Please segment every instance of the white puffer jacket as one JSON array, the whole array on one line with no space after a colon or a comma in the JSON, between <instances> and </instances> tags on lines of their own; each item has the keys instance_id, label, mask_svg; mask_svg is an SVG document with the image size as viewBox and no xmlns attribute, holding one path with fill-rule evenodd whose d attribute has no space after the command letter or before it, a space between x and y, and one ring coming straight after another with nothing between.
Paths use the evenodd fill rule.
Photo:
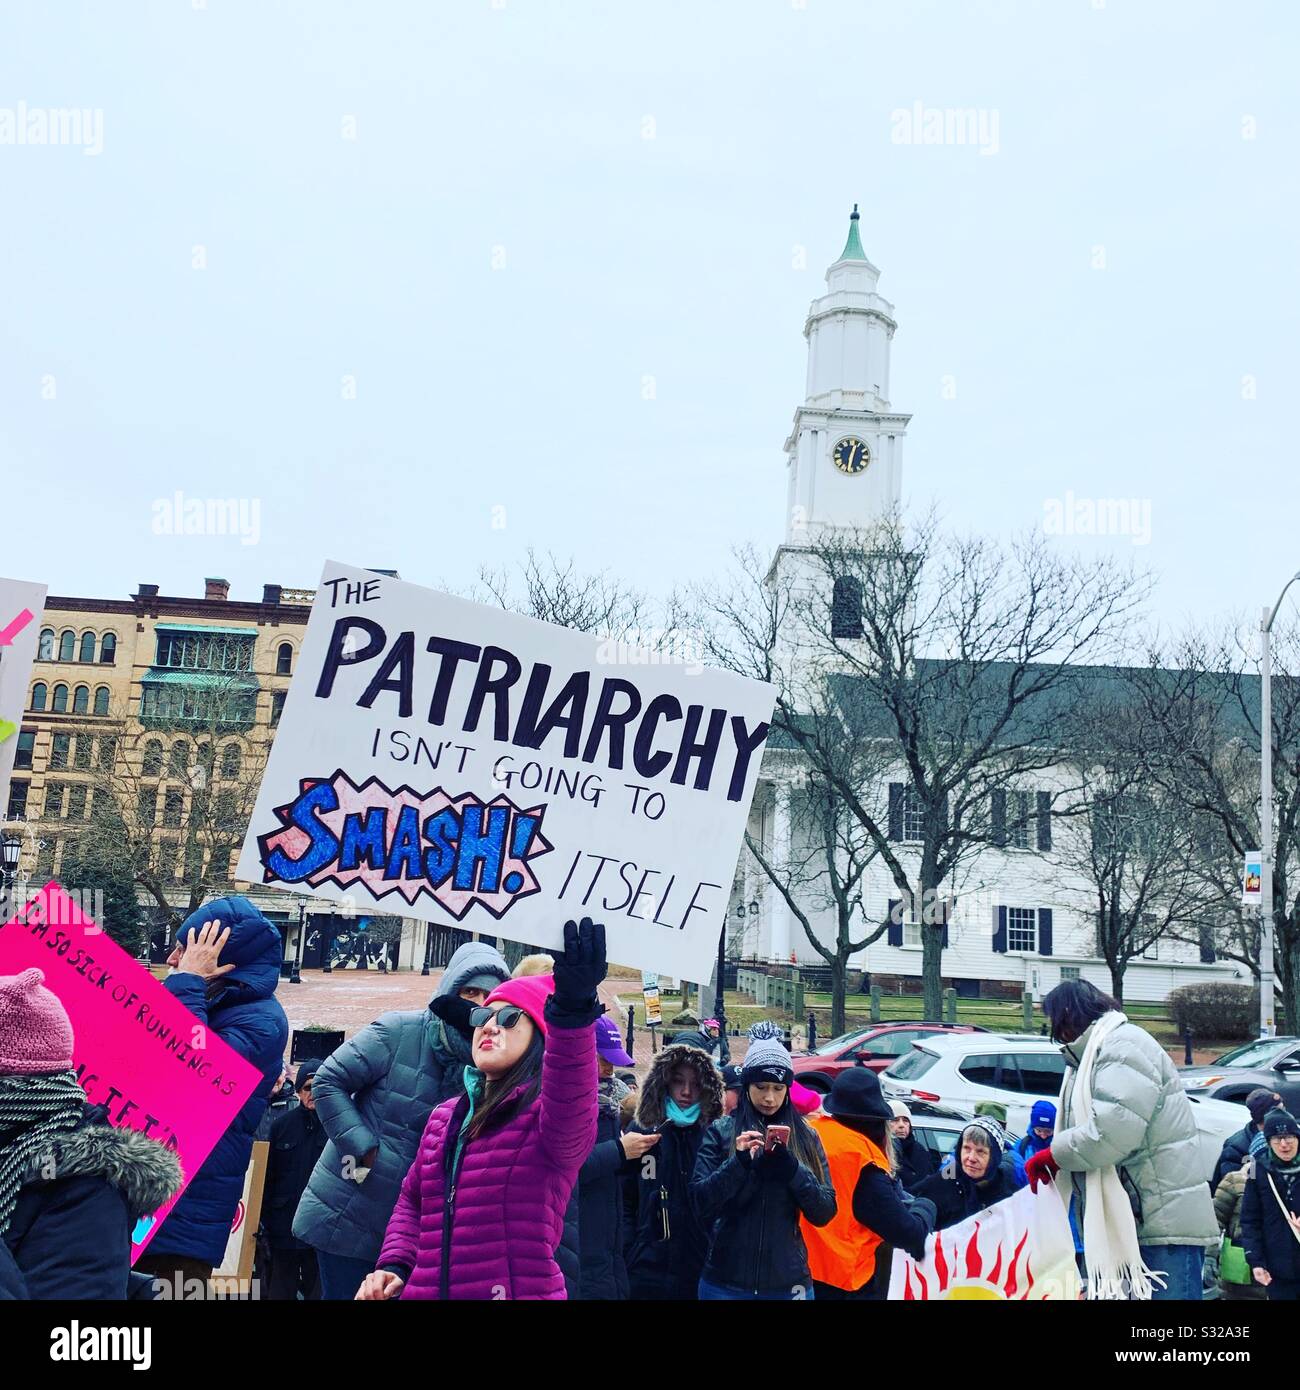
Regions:
<instances>
[{"instance_id":1,"label":"white puffer jacket","mask_svg":"<svg viewBox=\"0 0 1300 1390\"><path fill-rule=\"evenodd\" d=\"M1067 1064L1059 1109L1060 1119L1051 1146L1052 1157L1064 1171L1077 1174L1112 1165L1135 1186L1141 1207L1138 1223L1138 1240L1145 1245L1201 1245L1219 1239L1193 1111L1169 1056L1148 1032L1130 1023L1121 1024L1105 1041L1094 1065L1092 1084L1094 1102L1092 1114L1075 1114L1072 1097L1078 1068L1095 1023L1078 1040L1061 1048ZM1073 1186L1083 1201L1083 1182L1076 1179Z\"/></svg>"}]
</instances>

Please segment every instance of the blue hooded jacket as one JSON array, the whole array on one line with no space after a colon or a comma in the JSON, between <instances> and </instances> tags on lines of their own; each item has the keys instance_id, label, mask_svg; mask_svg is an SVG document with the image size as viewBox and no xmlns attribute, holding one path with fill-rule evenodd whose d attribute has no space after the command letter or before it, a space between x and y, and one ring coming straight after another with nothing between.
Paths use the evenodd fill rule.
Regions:
<instances>
[{"instance_id":1,"label":"blue hooded jacket","mask_svg":"<svg viewBox=\"0 0 1300 1390\"><path fill-rule=\"evenodd\" d=\"M196 974L172 972L163 985L204 1024L261 1072L263 1079L212 1150L149 1245L149 1253L181 1255L217 1266L223 1257L251 1155L255 1132L280 1074L289 1031L285 1012L275 997L283 951L280 931L246 897L215 899L196 910L184 921L176 939L181 943L214 919L232 928L219 962L236 964L236 969L218 980L211 998L205 980Z\"/></svg>"}]
</instances>

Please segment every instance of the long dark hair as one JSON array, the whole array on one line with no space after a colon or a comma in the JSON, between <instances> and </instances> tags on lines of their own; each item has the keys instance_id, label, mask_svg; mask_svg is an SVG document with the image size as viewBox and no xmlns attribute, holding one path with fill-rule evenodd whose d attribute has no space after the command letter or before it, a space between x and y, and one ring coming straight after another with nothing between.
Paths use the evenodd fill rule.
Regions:
<instances>
[{"instance_id":1,"label":"long dark hair","mask_svg":"<svg viewBox=\"0 0 1300 1390\"><path fill-rule=\"evenodd\" d=\"M1064 1033L1069 1033L1069 1041L1074 1041L1094 1022L1107 1012L1123 1008L1119 1001L1108 995L1086 980L1072 980L1060 983L1046 994L1042 1002L1042 1009L1049 1022L1053 1041L1065 1043Z\"/></svg>"},{"instance_id":2,"label":"long dark hair","mask_svg":"<svg viewBox=\"0 0 1300 1390\"><path fill-rule=\"evenodd\" d=\"M466 1132L466 1142L473 1141L487 1126L495 1110L521 1085L526 1085L526 1089L519 1099L517 1108L524 1109L536 1099L540 1091L544 1038L540 1028L534 1026L533 1038L522 1056L502 1076L487 1081L483 1100L474 1113Z\"/></svg>"},{"instance_id":3,"label":"long dark hair","mask_svg":"<svg viewBox=\"0 0 1300 1390\"><path fill-rule=\"evenodd\" d=\"M765 1117L750 1102L748 1084L742 1084L736 1109L731 1117L734 1123L734 1135L748 1131L763 1132L769 1124L788 1125L791 1131L790 1148L796 1159L823 1181L828 1180L820 1147L812 1128L792 1104L788 1086L786 1098L775 1116Z\"/></svg>"}]
</instances>

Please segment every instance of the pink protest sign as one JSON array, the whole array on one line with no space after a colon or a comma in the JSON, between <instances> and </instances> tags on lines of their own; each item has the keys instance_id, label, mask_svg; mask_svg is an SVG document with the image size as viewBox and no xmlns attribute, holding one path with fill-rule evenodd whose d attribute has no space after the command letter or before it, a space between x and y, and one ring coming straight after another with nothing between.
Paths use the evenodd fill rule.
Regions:
<instances>
[{"instance_id":1,"label":"pink protest sign","mask_svg":"<svg viewBox=\"0 0 1300 1390\"><path fill-rule=\"evenodd\" d=\"M0 975L12 975L34 966L44 971L44 985L59 997L70 1017L74 1035L73 1065L90 1102L107 1106L109 1123L140 1130L176 1151L188 1183L261 1080L259 1071L207 1028L148 972L105 934L54 881L49 883L0 928ZM141 1254L175 1201L175 1197L151 1216L140 1219L133 1233L132 1261Z\"/></svg>"}]
</instances>

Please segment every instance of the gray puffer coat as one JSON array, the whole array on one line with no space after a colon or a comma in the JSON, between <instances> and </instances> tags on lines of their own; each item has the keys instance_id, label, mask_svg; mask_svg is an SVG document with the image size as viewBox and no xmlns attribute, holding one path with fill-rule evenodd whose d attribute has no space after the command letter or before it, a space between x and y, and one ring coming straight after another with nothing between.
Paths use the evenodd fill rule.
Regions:
<instances>
[{"instance_id":1,"label":"gray puffer coat","mask_svg":"<svg viewBox=\"0 0 1300 1390\"><path fill-rule=\"evenodd\" d=\"M292 1227L293 1235L311 1246L336 1255L375 1261L402 1182L413 1160L430 1113L441 1102L463 1093L463 1069L469 1058L469 1044L427 1009L383 1014L333 1053L314 1075L316 1111L330 1137L300 1200ZM501 954L484 942L469 942L459 948L449 961L434 997L455 994L475 975L490 974L505 982L511 974ZM344 1175L345 1159L350 1156L355 1167L372 1148L379 1152L363 1183Z\"/></svg>"},{"instance_id":2,"label":"gray puffer coat","mask_svg":"<svg viewBox=\"0 0 1300 1390\"><path fill-rule=\"evenodd\" d=\"M1105 1041L1092 1071L1093 1113L1078 1113L1072 1099L1078 1068L1096 1023L1062 1050L1067 1066L1059 1110L1060 1120L1051 1145L1052 1157L1064 1171L1075 1174L1074 1187L1083 1202L1083 1173L1113 1165L1140 1206L1137 1229L1139 1242L1148 1245L1201 1245L1218 1240L1218 1228L1209 1191L1194 1114L1168 1054L1147 1031L1125 1021Z\"/></svg>"}]
</instances>

